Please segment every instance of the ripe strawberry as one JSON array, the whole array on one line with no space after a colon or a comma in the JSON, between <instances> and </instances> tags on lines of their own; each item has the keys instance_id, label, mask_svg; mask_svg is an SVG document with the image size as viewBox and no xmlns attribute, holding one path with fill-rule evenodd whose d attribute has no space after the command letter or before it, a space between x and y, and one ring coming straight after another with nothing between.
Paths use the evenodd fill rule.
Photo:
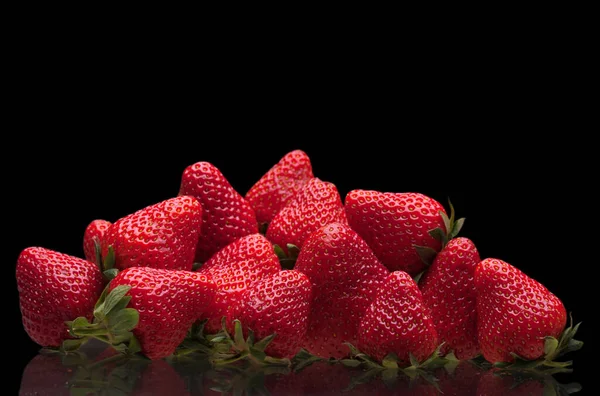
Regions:
<instances>
[{"instance_id":1,"label":"ripe strawberry","mask_svg":"<svg viewBox=\"0 0 600 396\"><path fill-rule=\"evenodd\" d=\"M479 355L477 336L476 293L474 279L475 266L481 261L478 252L473 242L466 238L457 238L450 241L446 247L438 254L433 263L421 280L420 287L425 304L429 307L440 341L445 343L442 348L443 355L452 349L459 360L469 360Z\"/></svg>"},{"instance_id":2,"label":"ripe strawberry","mask_svg":"<svg viewBox=\"0 0 600 396\"><path fill-rule=\"evenodd\" d=\"M240 302L243 292L259 280L279 272L280 268L279 262L271 244L265 237L259 234L253 234L241 238L225 247L214 255L202 266L198 272L211 277L217 288L214 300L199 319L209 319L204 328L205 333L215 333L221 330L221 318L225 316L229 325L233 319L232 314Z\"/></svg>"},{"instance_id":3,"label":"ripe strawberry","mask_svg":"<svg viewBox=\"0 0 600 396\"><path fill-rule=\"evenodd\" d=\"M303 189L293 198L283 208L273 219L267 230L266 237L274 244L278 245L287 253L287 244L292 244L300 248L311 233L323 226L334 222L347 224L346 215L338 191L334 184L322 181L316 177L307 182Z\"/></svg>"},{"instance_id":4,"label":"ripe strawberry","mask_svg":"<svg viewBox=\"0 0 600 396\"><path fill-rule=\"evenodd\" d=\"M305 348L313 354L323 357L343 358L350 352L345 342L356 343L359 322L365 312L389 273L377 259L366 243L347 224L333 223L320 228L308 237L296 263L296 270L306 273L313 287L314 299L310 317Z\"/></svg>"},{"instance_id":5,"label":"ripe strawberry","mask_svg":"<svg viewBox=\"0 0 600 396\"><path fill-rule=\"evenodd\" d=\"M270 222L292 197L296 195L313 176L312 168L309 157L302 150L296 150L287 154L262 177L247 193L245 198L255 211L257 220L261 224Z\"/></svg>"},{"instance_id":6,"label":"ripe strawberry","mask_svg":"<svg viewBox=\"0 0 600 396\"><path fill-rule=\"evenodd\" d=\"M379 361L392 352L396 354L400 365L410 365L409 353L411 354L420 362L428 358L435 351L438 344L438 337L429 310L423 302L422 295L413 279L406 273L402 271L395 271L388 276L376 297L366 312L360 323L358 334L358 349Z\"/></svg>"},{"instance_id":7,"label":"ripe strawberry","mask_svg":"<svg viewBox=\"0 0 600 396\"><path fill-rule=\"evenodd\" d=\"M548 336L558 338L566 323L566 312L563 303L542 285L508 263L495 259L486 259L476 266L474 279L477 293L477 327L479 344L484 357L490 362L510 362L514 360L511 352L527 360L538 359L544 355L544 338Z\"/></svg>"},{"instance_id":8,"label":"ripe strawberry","mask_svg":"<svg viewBox=\"0 0 600 396\"><path fill-rule=\"evenodd\" d=\"M130 307L136 309L139 313L139 324L132 330L140 343L142 352L150 359L158 359L171 355L183 340L192 324L211 303L215 292L215 286L210 277L195 272L158 269L146 267L131 267L119 273L109 284L109 291L113 290L120 285L132 286L127 295L131 296Z\"/></svg>"},{"instance_id":9,"label":"ripe strawberry","mask_svg":"<svg viewBox=\"0 0 600 396\"><path fill-rule=\"evenodd\" d=\"M94 239L97 238L100 244L106 231L109 227L111 223L105 220L98 219L91 222L87 227L84 234L83 247L86 260L91 262L96 263L96 256Z\"/></svg>"},{"instance_id":10,"label":"ripe strawberry","mask_svg":"<svg viewBox=\"0 0 600 396\"><path fill-rule=\"evenodd\" d=\"M290 358L296 354L302 346L303 340L306 334L312 297L312 290L310 281L306 275L296 270L285 270L268 276L258 281L243 294L241 307L237 316L244 328L252 330L256 340L260 340L272 334L277 334L265 350L266 354L273 357Z\"/></svg>"},{"instance_id":11,"label":"ripe strawberry","mask_svg":"<svg viewBox=\"0 0 600 396\"><path fill-rule=\"evenodd\" d=\"M22 251L18 259L16 269L16 276L20 300L20 305L24 328L33 341L43 346L59 347L63 340L69 338L68 329L64 321L72 320L80 316L90 318L96 301L102 292L103 287L102 276L98 267L94 264L88 261L40 247L31 247Z\"/></svg>"},{"instance_id":12,"label":"ripe strawberry","mask_svg":"<svg viewBox=\"0 0 600 396\"><path fill-rule=\"evenodd\" d=\"M202 214L202 208L195 198L188 196L181 196L163 201L140 210L117 221L106 231L102 245L102 255L106 258L109 246L113 247L115 254L115 267L120 270L132 267L145 266L149 267L176 270L191 270L194 262L194 255L199 236Z\"/></svg>"},{"instance_id":13,"label":"ripe strawberry","mask_svg":"<svg viewBox=\"0 0 600 396\"><path fill-rule=\"evenodd\" d=\"M447 232L441 212L445 213L443 206L433 199L421 194L413 193L384 193L375 191L353 190L345 198L345 208L349 224L367 243L381 262L391 271L402 270L414 276L424 270L425 265L421 260L414 245L430 248L436 251L440 250L442 246L441 242L433 238L428 232L437 228Z\"/></svg>"},{"instance_id":14,"label":"ripe strawberry","mask_svg":"<svg viewBox=\"0 0 600 396\"><path fill-rule=\"evenodd\" d=\"M199 200L203 209L203 216L201 230L201 234L196 251L196 261L204 263L214 254L229 244L246 235L258 233L258 227L255 214L249 203L232 187L220 171L213 165L207 162L198 162L186 168L183 174L179 195L191 195Z\"/></svg>"}]
</instances>

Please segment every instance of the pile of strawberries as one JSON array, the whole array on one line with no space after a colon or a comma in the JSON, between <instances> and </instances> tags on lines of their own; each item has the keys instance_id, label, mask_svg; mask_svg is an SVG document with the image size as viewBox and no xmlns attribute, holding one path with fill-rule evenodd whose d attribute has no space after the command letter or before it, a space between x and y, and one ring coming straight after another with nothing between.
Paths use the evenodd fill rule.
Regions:
<instances>
[{"instance_id":1,"label":"pile of strawberries","mask_svg":"<svg viewBox=\"0 0 600 396\"><path fill-rule=\"evenodd\" d=\"M36 343L70 352L94 337L125 353L139 352L154 360L192 349L208 353L216 364L247 358L263 362L280 362L286 359L338 359L355 367L355 362L388 367L421 366L451 352L461 361L479 356L500 366L535 361L534 366L566 367L554 359L583 345L572 338L578 326L565 328L568 319L562 302L545 287L510 264L497 259L481 259L473 241L457 236L464 222L433 199L418 193L389 193L361 190L350 191L343 204L335 185L314 177L309 157L299 150L288 153L242 197L214 165L200 161L184 170L178 196L140 210L112 223L97 219L87 227L84 237L85 260L39 247L26 248L18 259L16 271L24 328Z\"/></svg>"}]
</instances>

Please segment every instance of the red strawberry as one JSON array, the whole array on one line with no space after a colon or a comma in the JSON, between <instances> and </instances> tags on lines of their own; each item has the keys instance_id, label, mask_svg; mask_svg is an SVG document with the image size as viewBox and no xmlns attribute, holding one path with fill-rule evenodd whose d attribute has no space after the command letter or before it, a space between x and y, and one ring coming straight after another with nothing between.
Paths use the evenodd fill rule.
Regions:
<instances>
[{"instance_id":1,"label":"red strawberry","mask_svg":"<svg viewBox=\"0 0 600 396\"><path fill-rule=\"evenodd\" d=\"M279 262L271 244L265 237L259 234L253 234L241 238L221 250L202 266L198 272L211 277L217 288L214 300L199 319L209 319L204 328L205 333L215 333L221 330L221 319L224 315L230 325L232 319L232 314L237 308L244 291L258 281L264 278L279 272L280 268Z\"/></svg>"},{"instance_id":2,"label":"red strawberry","mask_svg":"<svg viewBox=\"0 0 600 396\"><path fill-rule=\"evenodd\" d=\"M127 294L132 297L129 306L139 311L139 322L133 331L140 343L142 352L150 359L158 359L171 355L183 340L192 324L208 306L212 301L215 291L215 286L208 276L194 272L159 269L144 267L131 267L119 273L109 284L109 290L113 290L120 285L132 286Z\"/></svg>"},{"instance_id":3,"label":"red strawberry","mask_svg":"<svg viewBox=\"0 0 600 396\"><path fill-rule=\"evenodd\" d=\"M406 273L402 271L397 271L390 274L383 285L361 321L358 334L358 349L379 361L392 352L397 355L399 364L404 365L410 365L409 352L420 362L432 355L438 345L438 337L429 310L425 305L421 293L413 279Z\"/></svg>"},{"instance_id":4,"label":"red strawberry","mask_svg":"<svg viewBox=\"0 0 600 396\"><path fill-rule=\"evenodd\" d=\"M105 220L98 219L91 222L87 227L84 234L83 246L85 257L88 261L96 263L96 259L95 246L94 240L96 237L101 244L105 231L110 227L111 223Z\"/></svg>"},{"instance_id":5,"label":"red strawberry","mask_svg":"<svg viewBox=\"0 0 600 396\"><path fill-rule=\"evenodd\" d=\"M246 235L258 233L258 227L255 214L249 203L232 187L220 171L213 165L207 162L198 162L186 168L182 176L179 195L190 195L196 197L201 203L203 210L203 219L201 229L201 235L196 252L196 261L204 263L214 254L229 244Z\"/></svg>"},{"instance_id":6,"label":"red strawberry","mask_svg":"<svg viewBox=\"0 0 600 396\"><path fill-rule=\"evenodd\" d=\"M287 154L260 179L247 193L245 198L256 212L257 221L262 224L271 222L274 217L285 205L289 200L299 192L308 181L314 177L309 157L302 150L296 150Z\"/></svg>"},{"instance_id":7,"label":"red strawberry","mask_svg":"<svg viewBox=\"0 0 600 396\"><path fill-rule=\"evenodd\" d=\"M107 256L109 245L115 250L115 267L121 270L131 267L145 266L149 267L176 270L191 270L194 262L194 255L199 236L200 227L202 219L202 208L195 198L188 196L180 196L149 206L119 220L109 227L104 236L102 247L103 258Z\"/></svg>"},{"instance_id":8,"label":"red strawberry","mask_svg":"<svg viewBox=\"0 0 600 396\"><path fill-rule=\"evenodd\" d=\"M422 278L420 286L425 304L430 308L432 318L441 342L445 343L442 349L444 355L452 349L459 360L467 360L476 357L479 353L477 337L476 292L473 278L476 266L481 260L478 252L473 242L465 238L452 239L448 244L437 256L432 265Z\"/></svg>"},{"instance_id":9,"label":"red strawberry","mask_svg":"<svg viewBox=\"0 0 600 396\"><path fill-rule=\"evenodd\" d=\"M282 271L268 276L257 282L243 294L242 299L243 303L237 316L244 328L254 331L256 341L260 340L272 334L277 334L265 350L267 355L280 358L293 357L300 349L307 330L312 294L311 283L306 275L296 270L289 271Z\"/></svg>"},{"instance_id":10,"label":"red strawberry","mask_svg":"<svg viewBox=\"0 0 600 396\"><path fill-rule=\"evenodd\" d=\"M444 220L439 212L445 213L443 206L433 199L421 194L413 193L384 193L375 191L353 190L345 198L345 208L349 224L367 243L381 262L391 271L402 270L413 276L423 271L425 267L413 245L431 248L437 252L441 249L441 242L430 236L428 232L437 228L446 231Z\"/></svg>"},{"instance_id":11,"label":"red strawberry","mask_svg":"<svg viewBox=\"0 0 600 396\"><path fill-rule=\"evenodd\" d=\"M306 274L312 283L314 296L305 346L311 353L323 357L343 358L350 352L345 342L356 343L359 321L365 312L389 273L377 259L366 243L346 224L334 223L322 227L308 237L296 263L296 269Z\"/></svg>"},{"instance_id":12,"label":"red strawberry","mask_svg":"<svg viewBox=\"0 0 600 396\"><path fill-rule=\"evenodd\" d=\"M514 353L527 360L538 359L544 355L544 338L548 336L558 338L566 324L566 312L563 303L541 284L508 263L495 259L486 259L476 267L474 280L477 292L477 327L479 344L484 357L490 362L512 362Z\"/></svg>"},{"instance_id":13,"label":"red strawberry","mask_svg":"<svg viewBox=\"0 0 600 396\"><path fill-rule=\"evenodd\" d=\"M24 327L32 340L43 346L59 347L63 340L69 338L65 321L73 320L80 316L91 318L94 305L103 290L102 274L96 265L88 261L40 247L31 247L22 251L18 259L16 269L16 276L20 300L20 305Z\"/></svg>"},{"instance_id":14,"label":"red strawberry","mask_svg":"<svg viewBox=\"0 0 600 396\"><path fill-rule=\"evenodd\" d=\"M335 222L347 224L346 215L338 191L334 184L322 181L317 178L312 178L296 196L289 201L286 205L274 218L268 228L266 235L269 240L287 252L287 244L292 244L300 248L311 233L323 226Z\"/></svg>"}]
</instances>

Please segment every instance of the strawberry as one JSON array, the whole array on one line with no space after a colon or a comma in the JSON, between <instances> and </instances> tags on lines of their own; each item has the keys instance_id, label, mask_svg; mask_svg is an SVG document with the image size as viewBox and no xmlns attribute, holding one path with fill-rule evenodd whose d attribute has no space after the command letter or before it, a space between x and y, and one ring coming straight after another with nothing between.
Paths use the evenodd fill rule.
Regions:
<instances>
[{"instance_id":1,"label":"strawberry","mask_svg":"<svg viewBox=\"0 0 600 396\"><path fill-rule=\"evenodd\" d=\"M443 355L452 349L459 360L468 360L476 357L479 353L477 337L476 292L473 278L476 266L481 260L478 252L473 242L466 238L458 238L450 241L444 249L438 254L433 263L421 280L420 287L425 304L429 307L440 341L444 343L442 350Z\"/></svg>"},{"instance_id":2,"label":"strawberry","mask_svg":"<svg viewBox=\"0 0 600 396\"><path fill-rule=\"evenodd\" d=\"M388 276L371 305L360 322L358 333L358 349L380 361L390 353L396 353L399 365L407 365L411 363L410 354L420 362L424 360L434 353L438 344L438 337L429 310L423 301L422 295L413 279L406 273L402 271L395 271Z\"/></svg>"},{"instance_id":3,"label":"strawberry","mask_svg":"<svg viewBox=\"0 0 600 396\"><path fill-rule=\"evenodd\" d=\"M186 168L183 174L179 195L191 195L198 199L203 209L203 216L201 228L201 234L196 251L196 261L204 263L214 254L229 244L246 235L258 233L258 227L255 214L251 206L229 183L220 171L213 165L207 162L198 162Z\"/></svg>"},{"instance_id":4,"label":"strawberry","mask_svg":"<svg viewBox=\"0 0 600 396\"><path fill-rule=\"evenodd\" d=\"M281 358L290 358L295 355L302 346L302 342L306 334L312 296L312 290L310 282L306 275L296 270L288 270L275 273L265 277L246 290L242 297L243 304L240 308L239 313L236 317L240 320L245 329L253 330L256 339L260 340L272 334L276 334L275 338L270 342L265 350L266 355Z\"/></svg>"},{"instance_id":5,"label":"strawberry","mask_svg":"<svg viewBox=\"0 0 600 396\"><path fill-rule=\"evenodd\" d=\"M267 230L266 237L274 244L279 245L287 253L287 244L291 244L301 248L308 236L321 227L334 222L347 224L347 220L339 194L334 184L322 181L316 177L307 182L303 189L285 205L282 209L273 219Z\"/></svg>"},{"instance_id":6,"label":"strawberry","mask_svg":"<svg viewBox=\"0 0 600 396\"><path fill-rule=\"evenodd\" d=\"M96 263L97 259L96 257L95 244L94 240L97 239L100 244L101 244L104 235L111 223L105 220L98 219L91 222L87 227L84 234L83 247L86 260Z\"/></svg>"},{"instance_id":7,"label":"strawberry","mask_svg":"<svg viewBox=\"0 0 600 396\"><path fill-rule=\"evenodd\" d=\"M114 248L115 258L115 268L121 270L131 267L145 266L155 268L178 270L191 270L194 262L194 255L199 236L202 214L202 208L195 198L188 196L179 196L144 208L119 220L109 227L104 236L102 247L102 255L106 259L110 247Z\"/></svg>"},{"instance_id":8,"label":"strawberry","mask_svg":"<svg viewBox=\"0 0 600 396\"><path fill-rule=\"evenodd\" d=\"M384 193L375 191L359 190L353 190L347 194L345 201L345 208L349 224L367 243L381 262L391 271L402 270L414 276L423 271L425 267L414 245L439 251L443 244L428 233L437 228L450 234L446 228L444 219L440 212L446 213L442 205L433 199L421 194L413 193Z\"/></svg>"},{"instance_id":9,"label":"strawberry","mask_svg":"<svg viewBox=\"0 0 600 396\"><path fill-rule=\"evenodd\" d=\"M69 338L68 331L65 321L72 320L80 316L90 318L96 301L102 292L103 287L102 274L96 265L88 261L40 247L31 247L22 251L17 261L16 274L22 316L24 328L33 341L43 346L57 347L61 345L62 341Z\"/></svg>"},{"instance_id":10,"label":"strawberry","mask_svg":"<svg viewBox=\"0 0 600 396\"><path fill-rule=\"evenodd\" d=\"M512 362L514 358L513 353L524 359L531 360L540 358L544 355L545 337L558 338L566 324L566 311L562 302L541 284L506 262L496 259L486 259L477 265L474 278L477 295L477 327L479 344L484 357L490 362Z\"/></svg>"},{"instance_id":11,"label":"strawberry","mask_svg":"<svg viewBox=\"0 0 600 396\"><path fill-rule=\"evenodd\" d=\"M200 268L198 272L211 277L217 288L214 300L199 319L209 319L204 328L205 333L215 333L221 330L221 318L225 316L229 325L233 319L232 314L237 307L244 291L258 281L268 276L276 274L280 271L279 261L270 242L263 236L259 234L253 234L241 238L227 246L217 253Z\"/></svg>"},{"instance_id":12,"label":"strawberry","mask_svg":"<svg viewBox=\"0 0 600 396\"><path fill-rule=\"evenodd\" d=\"M180 271L160 269L145 267L131 267L119 273L109 284L109 292L122 285L131 287L127 294L131 297L130 306L139 312L139 322L133 331L140 343L142 352L150 359L158 359L171 355L183 340L192 324L211 303L215 292L215 285L207 275L188 271Z\"/></svg>"},{"instance_id":13,"label":"strawberry","mask_svg":"<svg viewBox=\"0 0 600 396\"><path fill-rule=\"evenodd\" d=\"M345 342L356 343L359 321L389 273L377 259L364 240L346 224L333 223L320 228L309 236L300 252L295 269L308 275L313 288L314 300L310 316L305 347L309 352L322 357L342 358L350 352Z\"/></svg>"},{"instance_id":14,"label":"strawberry","mask_svg":"<svg viewBox=\"0 0 600 396\"><path fill-rule=\"evenodd\" d=\"M300 150L296 150L287 154L262 177L247 193L245 198L255 211L257 220L260 224L270 223L275 216L285 205L289 200L299 192L308 181L314 177L310 160L306 153Z\"/></svg>"}]
</instances>

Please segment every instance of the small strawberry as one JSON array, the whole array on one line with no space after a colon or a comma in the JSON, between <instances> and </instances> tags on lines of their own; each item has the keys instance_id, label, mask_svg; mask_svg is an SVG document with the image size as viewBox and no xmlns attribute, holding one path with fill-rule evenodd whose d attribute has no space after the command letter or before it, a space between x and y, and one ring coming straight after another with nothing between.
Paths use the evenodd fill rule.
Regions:
<instances>
[{"instance_id":1,"label":"small strawberry","mask_svg":"<svg viewBox=\"0 0 600 396\"><path fill-rule=\"evenodd\" d=\"M214 254L229 244L246 235L258 233L258 227L255 214L251 206L229 183L220 171L213 165L207 162L198 162L186 168L183 174L179 195L191 195L198 199L203 209L203 216L201 228L201 234L196 251L196 261L204 263Z\"/></svg>"},{"instance_id":2,"label":"small strawberry","mask_svg":"<svg viewBox=\"0 0 600 396\"><path fill-rule=\"evenodd\" d=\"M297 194L308 181L314 177L309 157L302 150L296 150L287 154L262 177L247 193L245 197L256 213L257 221L262 224L266 223L270 223L275 216L285 205L291 198Z\"/></svg>"},{"instance_id":3,"label":"small strawberry","mask_svg":"<svg viewBox=\"0 0 600 396\"><path fill-rule=\"evenodd\" d=\"M357 348L380 362L390 353L396 353L399 365L410 365L411 361L410 354L420 362L426 359L434 353L438 344L438 337L429 310L424 303L421 293L413 279L406 273L402 271L395 271L388 276L376 297L366 312L360 323Z\"/></svg>"},{"instance_id":4,"label":"small strawberry","mask_svg":"<svg viewBox=\"0 0 600 396\"><path fill-rule=\"evenodd\" d=\"M114 248L115 260L115 268L121 270L131 267L145 266L155 268L178 270L191 270L193 265L196 246L198 241L202 216L202 208L195 198L188 196L180 196L149 206L123 218L111 225L105 233L102 245L102 256L106 259L110 247Z\"/></svg>"},{"instance_id":5,"label":"small strawberry","mask_svg":"<svg viewBox=\"0 0 600 396\"><path fill-rule=\"evenodd\" d=\"M334 222L347 224L346 215L337 189L334 184L322 181L316 177L309 181L297 195L293 197L273 219L267 230L266 237L274 244L279 245L287 253L287 244L291 244L301 248L310 234L321 227Z\"/></svg>"},{"instance_id":6,"label":"small strawberry","mask_svg":"<svg viewBox=\"0 0 600 396\"><path fill-rule=\"evenodd\" d=\"M234 318L230 316L238 306L244 291L260 280L271 275L277 274L280 270L279 262L271 244L265 237L259 234L253 234L241 238L230 244L214 255L199 269L198 273L210 276L217 287L214 300L199 319L209 319L204 328L205 333L215 333L221 330L221 318L226 316L228 325Z\"/></svg>"},{"instance_id":7,"label":"small strawberry","mask_svg":"<svg viewBox=\"0 0 600 396\"><path fill-rule=\"evenodd\" d=\"M87 227L84 234L83 245L84 252L86 260L96 263L97 259L96 256L95 243L94 241L96 238L101 245L101 243L104 235L111 223L105 220L98 219L91 222Z\"/></svg>"},{"instance_id":8,"label":"small strawberry","mask_svg":"<svg viewBox=\"0 0 600 396\"><path fill-rule=\"evenodd\" d=\"M69 338L68 331L65 321L72 320L80 316L90 318L96 301L102 292L103 286L102 275L96 265L88 261L40 247L31 247L22 251L17 261L16 274L22 316L24 328L33 341L43 346L57 347L61 345L62 341Z\"/></svg>"},{"instance_id":9,"label":"small strawberry","mask_svg":"<svg viewBox=\"0 0 600 396\"><path fill-rule=\"evenodd\" d=\"M446 247L438 254L432 265L420 281L420 287L425 304L429 307L432 319L441 342L445 342L442 348L443 355L452 349L459 360L468 360L476 357L479 353L477 337L476 292L474 278L475 267L481 260L478 252L473 242L466 238L457 238L450 241Z\"/></svg>"},{"instance_id":10,"label":"small strawberry","mask_svg":"<svg viewBox=\"0 0 600 396\"><path fill-rule=\"evenodd\" d=\"M333 223L322 227L311 234L305 242L296 263L296 270L305 273L310 280L313 287L314 299L310 317L305 348L313 354L323 357L342 358L350 353L344 342L356 343L359 322L365 312L389 273L377 259L366 243L347 224Z\"/></svg>"},{"instance_id":11,"label":"small strawberry","mask_svg":"<svg viewBox=\"0 0 600 396\"><path fill-rule=\"evenodd\" d=\"M257 282L242 295L242 304L236 317L246 329L253 330L256 340L261 340L273 334L277 334L267 347L264 352L270 356L280 358L290 358L298 352L306 335L309 315L312 298L312 290L310 282L306 275L296 270L285 270L268 276Z\"/></svg>"},{"instance_id":12,"label":"small strawberry","mask_svg":"<svg viewBox=\"0 0 600 396\"><path fill-rule=\"evenodd\" d=\"M414 245L436 252L442 248L442 242L433 237L429 232L439 228L450 239L458 233L463 220L459 220L455 229L452 223L452 229L447 231L445 211L442 205L433 199L421 194L413 193L384 193L375 191L359 190L352 190L345 198L345 208L349 224L367 243L381 262L391 271L402 270L413 276L423 271L425 267Z\"/></svg>"},{"instance_id":13,"label":"small strawberry","mask_svg":"<svg viewBox=\"0 0 600 396\"><path fill-rule=\"evenodd\" d=\"M495 259L486 259L476 266L474 279L477 293L477 327L479 344L485 359L492 363L514 361L513 353L524 359L534 360L544 356L545 337L558 338L566 324L566 311L562 302L541 284L506 262Z\"/></svg>"}]
</instances>

